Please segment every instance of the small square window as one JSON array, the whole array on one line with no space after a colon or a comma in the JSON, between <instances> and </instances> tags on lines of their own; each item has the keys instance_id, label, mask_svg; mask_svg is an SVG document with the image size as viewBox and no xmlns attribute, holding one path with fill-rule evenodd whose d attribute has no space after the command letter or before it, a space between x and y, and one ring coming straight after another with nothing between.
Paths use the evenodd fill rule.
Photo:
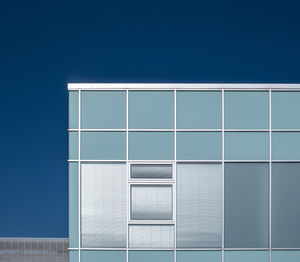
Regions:
<instances>
[{"instance_id":1,"label":"small square window","mask_svg":"<svg viewBox=\"0 0 300 262\"><path fill-rule=\"evenodd\" d=\"M132 164L131 167L131 178L140 179L171 179L172 177L172 165L170 164Z\"/></svg>"}]
</instances>

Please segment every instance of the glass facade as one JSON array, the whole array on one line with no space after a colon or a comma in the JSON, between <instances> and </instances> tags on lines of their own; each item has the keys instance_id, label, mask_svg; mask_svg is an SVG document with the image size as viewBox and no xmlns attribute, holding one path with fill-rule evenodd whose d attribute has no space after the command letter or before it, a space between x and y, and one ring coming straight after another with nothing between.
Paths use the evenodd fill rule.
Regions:
<instances>
[{"instance_id":1,"label":"glass facade","mask_svg":"<svg viewBox=\"0 0 300 262\"><path fill-rule=\"evenodd\" d=\"M274 85L261 85L257 88L248 86L243 90L243 85L184 85L158 84L108 85L94 84L87 86L69 84L69 232L70 262L96 262L100 261L119 262L184 262L220 262L253 261L260 262L299 261L300 257L300 122L300 86L292 89Z\"/></svg>"}]
</instances>

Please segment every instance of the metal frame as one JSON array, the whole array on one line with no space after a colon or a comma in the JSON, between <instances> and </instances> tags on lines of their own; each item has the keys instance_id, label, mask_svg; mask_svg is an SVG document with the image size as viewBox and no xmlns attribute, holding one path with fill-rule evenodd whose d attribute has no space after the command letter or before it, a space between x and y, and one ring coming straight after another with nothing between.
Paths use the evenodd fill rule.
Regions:
<instances>
[{"instance_id":1,"label":"metal frame","mask_svg":"<svg viewBox=\"0 0 300 262\"><path fill-rule=\"evenodd\" d=\"M269 251L269 262L272 262L271 254L272 250L300 250L300 248L272 248L272 204L271 200L272 192L272 162L300 162L300 160L272 160L272 132L300 132L300 129L272 129L272 91L300 91L300 84L212 84L172 83L168 84L162 83L128 83L124 84L116 83L92 83L88 84L78 83L68 83L68 90L78 91L78 119L78 129L68 129L68 131L73 131L78 132L78 159L69 159L68 162L78 162L78 228L78 248L69 248L69 250L78 250L79 262L81 262L81 250L124 250L127 254L126 258L128 262L128 250L172 250L175 252L174 257L174 262L176 262L176 250L217 250L222 252L222 262L224 262L224 254L226 250L265 250ZM176 177L177 163L194 163L200 163L214 162L222 164L222 248L176 248L176 218L177 214L176 209ZM98 163L126 163L127 167L127 209L128 213L127 218L127 225L126 248L81 248L81 163ZM224 243L224 167L226 162L262 162L269 163L269 244L268 248L225 248ZM144 221L130 221L130 188L131 184L145 184L149 185L154 183L160 185L171 184L173 189L173 220L171 224L168 220L166 224L174 225L174 234L175 248L151 248L147 249L143 248L129 248L128 237L129 224L145 224ZM129 129L128 124L128 105L128 92L132 90L169 90L174 92L174 128L170 129ZM222 92L222 129L177 129L176 122L176 97L177 91L188 91L191 90L210 90ZM89 90L119 90L126 91L126 129L81 129L81 91L87 91ZM224 112L224 92L229 91L267 91L269 94L269 129L225 129ZM139 132L153 132L157 131L174 133L174 160L167 161L163 160L152 161L146 160L129 160L128 135L130 131ZM177 132L222 132L222 158L217 160L176 160L176 136ZM94 131L126 132L126 159L118 160L89 160L81 159L81 132L96 132ZM225 160L225 155L224 151L225 145L225 141L224 137L226 132L269 132L269 159L263 160ZM173 168L173 178L156 180L148 179L130 179L130 163L142 164L157 163L161 164L163 163L172 164ZM162 224L162 221L157 221L151 224Z\"/></svg>"}]
</instances>

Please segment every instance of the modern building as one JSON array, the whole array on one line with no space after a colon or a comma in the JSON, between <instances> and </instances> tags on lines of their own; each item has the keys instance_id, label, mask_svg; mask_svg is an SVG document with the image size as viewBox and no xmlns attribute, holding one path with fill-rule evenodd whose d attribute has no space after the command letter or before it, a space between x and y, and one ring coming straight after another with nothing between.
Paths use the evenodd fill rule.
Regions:
<instances>
[{"instance_id":1,"label":"modern building","mask_svg":"<svg viewBox=\"0 0 300 262\"><path fill-rule=\"evenodd\" d=\"M103 84L69 84L69 246L70 262L300 262L300 85L294 84Z\"/></svg>"}]
</instances>

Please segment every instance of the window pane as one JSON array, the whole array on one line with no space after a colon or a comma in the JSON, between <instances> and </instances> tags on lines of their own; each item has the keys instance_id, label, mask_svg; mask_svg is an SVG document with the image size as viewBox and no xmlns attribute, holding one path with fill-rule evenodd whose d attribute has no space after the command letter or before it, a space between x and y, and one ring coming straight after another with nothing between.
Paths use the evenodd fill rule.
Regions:
<instances>
[{"instance_id":1,"label":"window pane","mask_svg":"<svg viewBox=\"0 0 300 262\"><path fill-rule=\"evenodd\" d=\"M172 185L161 186L163 185L131 185L131 220L170 220L173 218L172 197Z\"/></svg>"},{"instance_id":2,"label":"window pane","mask_svg":"<svg viewBox=\"0 0 300 262\"><path fill-rule=\"evenodd\" d=\"M300 192L299 188L300 182L300 163L273 163L272 166L272 247L277 248L300 248L300 210L299 206L300 200Z\"/></svg>"},{"instance_id":3,"label":"window pane","mask_svg":"<svg viewBox=\"0 0 300 262\"><path fill-rule=\"evenodd\" d=\"M78 124L79 116L78 118L79 109L78 102L79 104L78 91L69 91L69 128L75 129L78 128Z\"/></svg>"},{"instance_id":4,"label":"window pane","mask_svg":"<svg viewBox=\"0 0 300 262\"><path fill-rule=\"evenodd\" d=\"M69 253L69 262L79 262L78 251L76 251L70 250Z\"/></svg>"},{"instance_id":5,"label":"window pane","mask_svg":"<svg viewBox=\"0 0 300 262\"><path fill-rule=\"evenodd\" d=\"M225 251L225 257L224 261L227 262L269 262L269 252L267 251Z\"/></svg>"},{"instance_id":6,"label":"window pane","mask_svg":"<svg viewBox=\"0 0 300 262\"><path fill-rule=\"evenodd\" d=\"M177 159L180 160L220 160L222 157L222 136L221 132L177 132Z\"/></svg>"},{"instance_id":7,"label":"window pane","mask_svg":"<svg viewBox=\"0 0 300 262\"><path fill-rule=\"evenodd\" d=\"M176 101L177 111L177 128L182 129L218 129L222 128L222 93L219 91L178 91L176 95L177 103Z\"/></svg>"},{"instance_id":8,"label":"window pane","mask_svg":"<svg viewBox=\"0 0 300 262\"><path fill-rule=\"evenodd\" d=\"M129 251L129 262L155 262L174 262L174 251Z\"/></svg>"},{"instance_id":9,"label":"window pane","mask_svg":"<svg viewBox=\"0 0 300 262\"><path fill-rule=\"evenodd\" d=\"M221 164L178 164L177 167L177 247L221 247L221 220L222 198L222 173Z\"/></svg>"},{"instance_id":10,"label":"window pane","mask_svg":"<svg viewBox=\"0 0 300 262\"><path fill-rule=\"evenodd\" d=\"M277 160L300 160L300 132L272 132L272 159Z\"/></svg>"},{"instance_id":11,"label":"window pane","mask_svg":"<svg viewBox=\"0 0 300 262\"><path fill-rule=\"evenodd\" d=\"M225 132L225 159L228 160L269 160L269 134L266 132Z\"/></svg>"},{"instance_id":12,"label":"window pane","mask_svg":"<svg viewBox=\"0 0 300 262\"><path fill-rule=\"evenodd\" d=\"M78 159L78 132L69 132L69 159L75 160Z\"/></svg>"},{"instance_id":13,"label":"window pane","mask_svg":"<svg viewBox=\"0 0 300 262\"><path fill-rule=\"evenodd\" d=\"M173 91L129 91L129 128L134 129L169 129L174 128L174 96Z\"/></svg>"},{"instance_id":14,"label":"window pane","mask_svg":"<svg viewBox=\"0 0 300 262\"><path fill-rule=\"evenodd\" d=\"M131 178L143 178L154 179L159 178L159 179L163 178L164 179L171 179L172 177L172 169L173 169L171 164L132 164L131 167Z\"/></svg>"},{"instance_id":15,"label":"window pane","mask_svg":"<svg viewBox=\"0 0 300 262\"><path fill-rule=\"evenodd\" d=\"M272 91L272 129L300 129L300 120L299 116L300 112L300 92L278 92Z\"/></svg>"},{"instance_id":16,"label":"window pane","mask_svg":"<svg viewBox=\"0 0 300 262\"><path fill-rule=\"evenodd\" d=\"M85 160L126 160L126 132L81 132L81 158Z\"/></svg>"},{"instance_id":17,"label":"window pane","mask_svg":"<svg viewBox=\"0 0 300 262\"><path fill-rule=\"evenodd\" d=\"M126 262L126 251L100 251L92 250L88 251L84 250L85 251L81 251L81 262L101 262L99 261L108 262Z\"/></svg>"},{"instance_id":18,"label":"window pane","mask_svg":"<svg viewBox=\"0 0 300 262\"><path fill-rule=\"evenodd\" d=\"M129 247L132 248L170 248L174 247L174 225L130 225L129 228Z\"/></svg>"},{"instance_id":19,"label":"window pane","mask_svg":"<svg viewBox=\"0 0 300 262\"><path fill-rule=\"evenodd\" d=\"M70 162L69 165L69 246L70 248L74 248L78 247L79 242L78 241L78 229L79 231L78 222L78 163L74 163Z\"/></svg>"},{"instance_id":20,"label":"window pane","mask_svg":"<svg viewBox=\"0 0 300 262\"><path fill-rule=\"evenodd\" d=\"M129 132L129 159L132 160L170 160L174 159L174 132Z\"/></svg>"},{"instance_id":21,"label":"window pane","mask_svg":"<svg viewBox=\"0 0 300 262\"><path fill-rule=\"evenodd\" d=\"M269 92L253 91L225 91L224 96L225 101L224 105L225 121L225 128L230 129L265 129L269 128Z\"/></svg>"},{"instance_id":22,"label":"window pane","mask_svg":"<svg viewBox=\"0 0 300 262\"><path fill-rule=\"evenodd\" d=\"M284 251L272 251L272 262L299 262L300 260L300 251L298 250L286 250Z\"/></svg>"},{"instance_id":23,"label":"window pane","mask_svg":"<svg viewBox=\"0 0 300 262\"><path fill-rule=\"evenodd\" d=\"M126 247L126 230L127 226L126 222L127 212L126 204L127 192L126 164L82 164L82 227L82 247Z\"/></svg>"},{"instance_id":24,"label":"window pane","mask_svg":"<svg viewBox=\"0 0 300 262\"><path fill-rule=\"evenodd\" d=\"M176 262L221 262L222 260L222 255L221 251L176 251Z\"/></svg>"},{"instance_id":25,"label":"window pane","mask_svg":"<svg viewBox=\"0 0 300 262\"><path fill-rule=\"evenodd\" d=\"M82 128L87 129L93 129L97 128L108 129L117 129L126 128L126 91L82 91L81 96L81 106L82 110L81 115L81 124Z\"/></svg>"},{"instance_id":26,"label":"window pane","mask_svg":"<svg viewBox=\"0 0 300 262\"><path fill-rule=\"evenodd\" d=\"M225 163L225 248L264 248L268 247L268 236L269 232L268 227L268 221L269 181L268 174L269 170L268 163Z\"/></svg>"}]
</instances>

